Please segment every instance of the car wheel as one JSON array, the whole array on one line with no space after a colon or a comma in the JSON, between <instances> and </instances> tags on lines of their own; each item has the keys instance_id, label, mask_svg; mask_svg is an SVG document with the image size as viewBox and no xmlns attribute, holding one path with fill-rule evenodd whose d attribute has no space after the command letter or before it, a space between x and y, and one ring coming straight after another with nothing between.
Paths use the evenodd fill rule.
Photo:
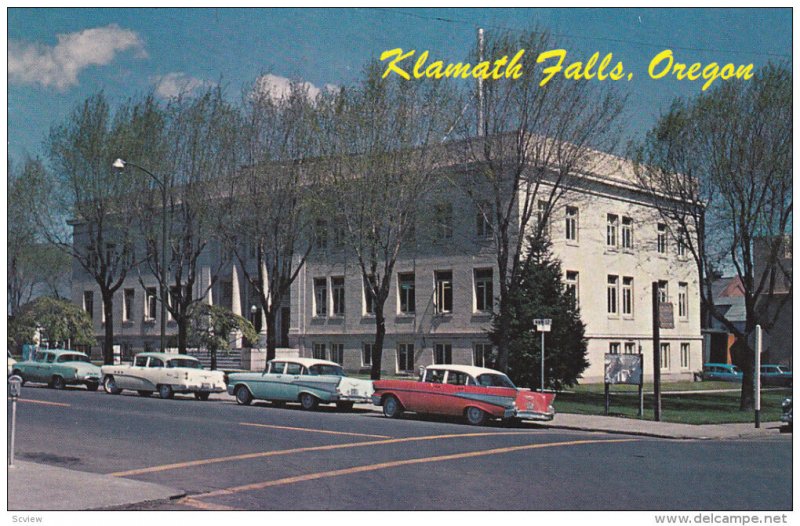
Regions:
<instances>
[{"instance_id":1,"label":"car wheel","mask_svg":"<svg viewBox=\"0 0 800 526\"><path fill-rule=\"evenodd\" d=\"M209 399L210 393L208 392L195 392L194 395L196 399L202 401L206 401Z\"/></svg>"},{"instance_id":2,"label":"car wheel","mask_svg":"<svg viewBox=\"0 0 800 526\"><path fill-rule=\"evenodd\" d=\"M66 385L66 384L63 378L59 376L54 376L51 381L50 385L53 389L60 390L64 389Z\"/></svg>"},{"instance_id":3,"label":"car wheel","mask_svg":"<svg viewBox=\"0 0 800 526\"><path fill-rule=\"evenodd\" d=\"M103 386L105 391L110 394L115 395L120 394L122 390L117 387L113 376L106 376L103 381Z\"/></svg>"},{"instance_id":4,"label":"car wheel","mask_svg":"<svg viewBox=\"0 0 800 526\"><path fill-rule=\"evenodd\" d=\"M21 380L21 385L23 385L26 383L26 379L23 377L22 373L18 370L14 370L12 373L12 375L18 376Z\"/></svg>"},{"instance_id":5,"label":"car wheel","mask_svg":"<svg viewBox=\"0 0 800 526\"><path fill-rule=\"evenodd\" d=\"M353 410L354 402L338 402L336 405L337 409L343 411L349 411Z\"/></svg>"},{"instance_id":6,"label":"car wheel","mask_svg":"<svg viewBox=\"0 0 800 526\"><path fill-rule=\"evenodd\" d=\"M300 402L303 409L308 410L313 410L317 408L319 402L317 398L312 395L308 393L302 393L300 396Z\"/></svg>"},{"instance_id":7,"label":"car wheel","mask_svg":"<svg viewBox=\"0 0 800 526\"><path fill-rule=\"evenodd\" d=\"M153 391L144 390L141 390L137 391L140 396L145 397L149 397L152 395Z\"/></svg>"},{"instance_id":8,"label":"car wheel","mask_svg":"<svg viewBox=\"0 0 800 526\"><path fill-rule=\"evenodd\" d=\"M477 426L485 424L487 417L487 413L484 411L476 407L468 407L466 411L466 417L469 424Z\"/></svg>"},{"instance_id":9,"label":"car wheel","mask_svg":"<svg viewBox=\"0 0 800 526\"><path fill-rule=\"evenodd\" d=\"M403 412L402 406L397 398L392 395L386 397L383 403L383 412L386 417L391 418L398 418Z\"/></svg>"},{"instance_id":10,"label":"car wheel","mask_svg":"<svg viewBox=\"0 0 800 526\"><path fill-rule=\"evenodd\" d=\"M88 391L93 391L91 392L97 391L99 387L99 383L97 382L89 382L85 384Z\"/></svg>"},{"instance_id":11,"label":"car wheel","mask_svg":"<svg viewBox=\"0 0 800 526\"><path fill-rule=\"evenodd\" d=\"M160 398L165 399L169 399L173 398L174 394L173 390L172 389L169 385L159 385L158 390Z\"/></svg>"},{"instance_id":12,"label":"car wheel","mask_svg":"<svg viewBox=\"0 0 800 526\"><path fill-rule=\"evenodd\" d=\"M235 396L237 404L242 405L249 405L254 400L248 388L242 385L241 385L236 388L235 392Z\"/></svg>"}]
</instances>

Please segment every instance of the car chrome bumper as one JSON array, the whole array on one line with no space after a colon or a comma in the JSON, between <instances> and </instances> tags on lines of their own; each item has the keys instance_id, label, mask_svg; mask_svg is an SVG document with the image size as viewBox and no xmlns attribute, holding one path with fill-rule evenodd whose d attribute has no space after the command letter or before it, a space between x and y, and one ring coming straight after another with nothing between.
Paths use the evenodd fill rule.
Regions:
<instances>
[{"instance_id":1,"label":"car chrome bumper","mask_svg":"<svg viewBox=\"0 0 800 526\"><path fill-rule=\"evenodd\" d=\"M374 399L370 396L356 395L351 395L341 394L336 397L336 401L349 402L370 404L368 403L374 403Z\"/></svg>"},{"instance_id":2,"label":"car chrome bumper","mask_svg":"<svg viewBox=\"0 0 800 526\"><path fill-rule=\"evenodd\" d=\"M189 386L180 386L172 385L172 390L176 393L191 393L200 392L217 393L221 393L226 391L226 387L212 386L207 386L207 387L195 385Z\"/></svg>"},{"instance_id":3,"label":"car chrome bumper","mask_svg":"<svg viewBox=\"0 0 800 526\"><path fill-rule=\"evenodd\" d=\"M510 408L505 410L504 418L517 418L523 420L546 421L552 421L555 415L555 412L520 411L514 408Z\"/></svg>"}]
</instances>

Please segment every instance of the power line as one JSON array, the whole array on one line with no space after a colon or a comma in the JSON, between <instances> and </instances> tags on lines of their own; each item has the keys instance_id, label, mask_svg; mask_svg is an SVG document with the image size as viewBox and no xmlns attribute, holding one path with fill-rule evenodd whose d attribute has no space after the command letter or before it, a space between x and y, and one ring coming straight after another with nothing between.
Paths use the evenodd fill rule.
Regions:
<instances>
[{"instance_id":1,"label":"power line","mask_svg":"<svg viewBox=\"0 0 800 526\"><path fill-rule=\"evenodd\" d=\"M638 46L688 51L722 53L735 53L791 59L791 55L787 54L741 50L731 50L711 48L702 48L671 45L617 38L575 35L567 33L551 33L556 37L629 44ZM468 26L476 29L479 24L463 19L452 18L437 16L430 16L389 8L374 7L374 9L415 18ZM513 32L520 32L524 30L495 24L480 24L480 27L495 29Z\"/></svg>"}]
</instances>

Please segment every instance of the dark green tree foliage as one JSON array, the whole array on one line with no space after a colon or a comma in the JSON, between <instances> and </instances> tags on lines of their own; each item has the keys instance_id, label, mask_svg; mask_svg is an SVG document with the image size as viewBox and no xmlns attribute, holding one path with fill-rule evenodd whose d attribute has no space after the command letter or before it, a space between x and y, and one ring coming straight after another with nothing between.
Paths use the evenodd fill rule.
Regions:
<instances>
[{"instance_id":1,"label":"dark green tree foliage","mask_svg":"<svg viewBox=\"0 0 800 526\"><path fill-rule=\"evenodd\" d=\"M223 307L201 303L195 303L189 307L188 314L189 323L188 332L189 345L206 348L209 352L211 357L211 369L216 370L216 364L217 350L229 350L234 340L232 336L236 331L241 332L243 337L251 342L257 340L258 334L252 324L244 318Z\"/></svg>"},{"instance_id":2,"label":"dark green tree foliage","mask_svg":"<svg viewBox=\"0 0 800 526\"><path fill-rule=\"evenodd\" d=\"M586 358L587 344L585 337L585 325L581 320L580 311L571 292L562 285L562 272L560 262L552 257L549 242L528 239L531 256L524 266L511 296L508 311L509 331L505 336L509 343L508 375L519 386L528 386L536 390L540 387L541 365L541 333L534 331L534 318L552 318L551 332L545 334L545 388L558 389L576 384L582 373L589 364ZM499 340L500 316L496 314L489 334L491 342L496 345Z\"/></svg>"},{"instance_id":3,"label":"dark green tree foliage","mask_svg":"<svg viewBox=\"0 0 800 526\"><path fill-rule=\"evenodd\" d=\"M33 343L37 327L42 327L42 336L47 339L49 346L75 347L77 345L91 345L96 343L94 335L92 322L87 313L69 301L50 297L41 297L20 307L19 314L9 321L9 343L13 342L16 346Z\"/></svg>"}]
</instances>

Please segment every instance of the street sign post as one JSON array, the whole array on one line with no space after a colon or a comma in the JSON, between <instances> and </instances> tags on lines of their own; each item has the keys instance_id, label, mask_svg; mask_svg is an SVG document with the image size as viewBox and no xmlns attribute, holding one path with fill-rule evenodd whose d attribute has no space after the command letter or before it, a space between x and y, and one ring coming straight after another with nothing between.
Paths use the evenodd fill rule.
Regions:
<instances>
[{"instance_id":1,"label":"street sign post","mask_svg":"<svg viewBox=\"0 0 800 526\"><path fill-rule=\"evenodd\" d=\"M8 395L12 401L11 437L10 442L8 466L10 468L14 468L15 431L16 413L17 400L21 392L22 382L22 378L16 375L14 375L8 378Z\"/></svg>"},{"instance_id":2,"label":"street sign post","mask_svg":"<svg viewBox=\"0 0 800 526\"><path fill-rule=\"evenodd\" d=\"M545 332L550 332L551 329L552 319L534 319L534 325L541 334L541 378L540 391L544 392L545 380Z\"/></svg>"},{"instance_id":3,"label":"street sign post","mask_svg":"<svg viewBox=\"0 0 800 526\"><path fill-rule=\"evenodd\" d=\"M760 325L756 325L755 338L756 338L755 349L754 380L754 394L755 428L760 428L761 390L761 384L760 371L761 363L762 341L762 330Z\"/></svg>"}]
</instances>

